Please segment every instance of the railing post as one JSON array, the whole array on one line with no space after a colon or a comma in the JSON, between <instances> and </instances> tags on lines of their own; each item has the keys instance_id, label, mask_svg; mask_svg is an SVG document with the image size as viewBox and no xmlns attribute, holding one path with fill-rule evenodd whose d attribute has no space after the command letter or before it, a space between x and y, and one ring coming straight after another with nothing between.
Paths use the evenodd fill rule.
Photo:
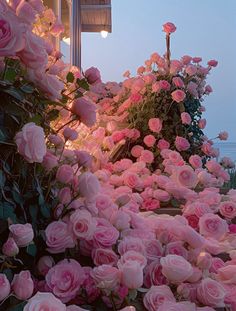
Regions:
<instances>
[{"instance_id":1,"label":"railing post","mask_svg":"<svg viewBox=\"0 0 236 311\"><path fill-rule=\"evenodd\" d=\"M77 66L80 70L81 68L81 5L80 0L72 0L71 3L71 17L70 38L71 40L70 45L71 61L72 65Z\"/></svg>"}]
</instances>

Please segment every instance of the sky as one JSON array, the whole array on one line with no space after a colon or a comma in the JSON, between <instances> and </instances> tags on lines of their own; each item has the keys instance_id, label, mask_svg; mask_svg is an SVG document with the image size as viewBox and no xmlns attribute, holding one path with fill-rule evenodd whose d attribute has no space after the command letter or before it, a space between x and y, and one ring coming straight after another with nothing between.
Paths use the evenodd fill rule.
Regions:
<instances>
[{"instance_id":1,"label":"sky","mask_svg":"<svg viewBox=\"0 0 236 311\"><path fill-rule=\"evenodd\" d=\"M162 55L165 51L165 35L162 30L162 25L169 21L176 25L177 30L171 37L171 44L172 58L177 59L184 55L199 56L203 58L203 66L211 59L217 59L219 64L211 73L207 82L211 85L214 91L205 101L206 112L204 116L207 120L207 126L205 131L209 138L215 138L220 131L225 130L229 132L229 142L236 142L236 34L236 0L112 0L112 33L104 40L99 33L82 33L82 66L84 70L92 66L96 67L100 70L104 82L109 81L123 81L122 74L128 69L135 75L136 69L155 51Z\"/></svg>"}]
</instances>

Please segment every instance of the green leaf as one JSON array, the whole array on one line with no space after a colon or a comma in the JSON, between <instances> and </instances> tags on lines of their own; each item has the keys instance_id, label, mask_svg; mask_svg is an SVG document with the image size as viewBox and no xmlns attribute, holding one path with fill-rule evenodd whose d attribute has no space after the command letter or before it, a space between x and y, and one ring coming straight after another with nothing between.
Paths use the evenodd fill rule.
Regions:
<instances>
[{"instance_id":1,"label":"green leaf","mask_svg":"<svg viewBox=\"0 0 236 311\"><path fill-rule=\"evenodd\" d=\"M16 216L14 210L14 205L11 204L7 202L3 202L5 203L1 203L0 208L0 219L7 220L9 218L14 222L16 222Z\"/></svg>"},{"instance_id":2,"label":"green leaf","mask_svg":"<svg viewBox=\"0 0 236 311\"><path fill-rule=\"evenodd\" d=\"M15 80L16 75L16 71L12 68L11 67L7 67L7 69L4 74L4 79L11 82Z\"/></svg>"},{"instance_id":3,"label":"green leaf","mask_svg":"<svg viewBox=\"0 0 236 311\"><path fill-rule=\"evenodd\" d=\"M59 115L59 111L56 109L52 109L47 115L48 120L52 121L57 119Z\"/></svg>"},{"instance_id":4,"label":"green leaf","mask_svg":"<svg viewBox=\"0 0 236 311\"><path fill-rule=\"evenodd\" d=\"M23 93L19 90L13 87L10 88L3 91L20 101L23 101L24 97Z\"/></svg>"},{"instance_id":5,"label":"green leaf","mask_svg":"<svg viewBox=\"0 0 236 311\"><path fill-rule=\"evenodd\" d=\"M37 125L41 125L42 120L42 116L38 114L35 115L27 121L29 122L33 122Z\"/></svg>"},{"instance_id":6,"label":"green leaf","mask_svg":"<svg viewBox=\"0 0 236 311\"><path fill-rule=\"evenodd\" d=\"M28 94L32 94L33 93L35 89L34 86L33 86L29 84L25 84L19 88L25 93Z\"/></svg>"},{"instance_id":7,"label":"green leaf","mask_svg":"<svg viewBox=\"0 0 236 311\"><path fill-rule=\"evenodd\" d=\"M86 79L77 79L76 81L78 85L82 88L87 91L89 90L89 85Z\"/></svg>"},{"instance_id":8,"label":"green leaf","mask_svg":"<svg viewBox=\"0 0 236 311\"><path fill-rule=\"evenodd\" d=\"M45 218L49 218L51 216L50 207L49 205L45 203L46 204L44 204L40 206L40 210L42 214Z\"/></svg>"},{"instance_id":9,"label":"green leaf","mask_svg":"<svg viewBox=\"0 0 236 311\"><path fill-rule=\"evenodd\" d=\"M35 223L37 222L38 210L38 206L36 205L31 205L29 206L29 210L32 220L32 222Z\"/></svg>"},{"instance_id":10,"label":"green leaf","mask_svg":"<svg viewBox=\"0 0 236 311\"><path fill-rule=\"evenodd\" d=\"M71 72L69 72L66 77L67 84L68 83L73 83L73 82L75 78L73 73Z\"/></svg>"},{"instance_id":11,"label":"green leaf","mask_svg":"<svg viewBox=\"0 0 236 311\"><path fill-rule=\"evenodd\" d=\"M35 256L37 252L37 248L35 244L33 242L31 245L30 243L27 247L26 251L30 256L34 257Z\"/></svg>"},{"instance_id":12,"label":"green leaf","mask_svg":"<svg viewBox=\"0 0 236 311\"><path fill-rule=\"evenodd\" d=\"M0 187L3 188L5 184L6 179L5 175L1 169L0 172Z\"/></svg>"},{"instance_id":13,"label":"green leaf","mask_svg":"<svg viewBox=\"0 0 236 311\"><path fill-rule=\"evenodd\" d=\"M12 280L13 278L13 273L11 269L7 268L3 270L3 272L11 283Z\"/></svg>"},{"instance_id":14,"label":"green leaf","mask_svg":"<svg viewBox=\"0 0 236 311\"><path fill-rule=\"evenodd\" d=\"M24 302L22 302L16 305L12 306L11 305L9 309L6 310L9 311L23 311L24 307L27 303L25 300Z\"/></svg>"}]
</instances>

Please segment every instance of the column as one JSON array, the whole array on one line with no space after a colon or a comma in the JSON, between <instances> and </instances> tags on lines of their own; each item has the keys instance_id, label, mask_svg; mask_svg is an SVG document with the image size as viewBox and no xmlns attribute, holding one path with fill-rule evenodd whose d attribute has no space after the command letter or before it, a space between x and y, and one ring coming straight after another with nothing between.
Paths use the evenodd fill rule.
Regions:
<instances>
[{"instance_id":1,"label":"column","mask_svg":"<svg viewBox=\"0 0 236 311\"><path fill-rule=\"evenodd\" d=\"M81 11L80 0L72 0L71 3L71 21L70 34L71 42L70 46L71 60L72 65L77 66L80 70L81 68Z\"/></svg>"}]
</instances>

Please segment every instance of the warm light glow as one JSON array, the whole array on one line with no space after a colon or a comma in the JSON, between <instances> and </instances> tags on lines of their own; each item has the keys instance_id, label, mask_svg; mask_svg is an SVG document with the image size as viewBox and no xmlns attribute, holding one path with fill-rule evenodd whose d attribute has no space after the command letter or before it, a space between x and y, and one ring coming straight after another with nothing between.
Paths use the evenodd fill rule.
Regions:
<instances>
[{"instance_id":1,"label":"warm light glow","mask_svg":"<svg viewBox=\"0 0 236 311\"><path fill-rule=\"evenodd\" d=\"M70 38L65 38L65 36L62 40L63 42L69 45L70 45Z\"/></svg>"},{"instance_id":2,"label":"warm light glow","mask_svg":"<svg viewBox=\"0 0 236 311\"><path fill-rule=\"evenodd\" d=\"M102 38L106 38L108 34L108 32L104 30L102 30L101 33Z\"/></svg>"}]
</instances>

